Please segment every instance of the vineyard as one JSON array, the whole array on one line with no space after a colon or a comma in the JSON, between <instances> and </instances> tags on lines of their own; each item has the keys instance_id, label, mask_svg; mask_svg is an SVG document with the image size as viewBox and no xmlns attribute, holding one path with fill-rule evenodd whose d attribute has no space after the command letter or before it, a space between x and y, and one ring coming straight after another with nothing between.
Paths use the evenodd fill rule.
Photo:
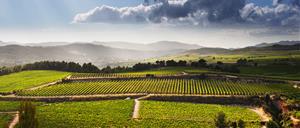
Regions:
<instances>
[{"instance_id":1,"label":"vineyard","mask_svg":"<svg viewBox=\"0 0 300 128\"><path fill-rule=\"evenodd\" d=\"M76 73L72 75L70 79L74 79L87 78L129 78L142 77L146 77L146 74L130 74L116 73L112 73L106 74L108 73Z\"/></svg>"},{"instance_id":2,"label":"vineyard","mask_svg":"<svg viewBox=\"0 0 300 128\"><path fill-rule=\"evenodd\" d=\"M198 127L194 124L198 124L198 126L205 127L210 127L210 128L214 127L213 124L216 116L218 112L224 112L226 115L228 120L234 122L234 121L238 121L240 119L244 120L246 123L246 127L248 128L252 127L250 128L260 127L259 122L260 122L260 118L257 114L252 111L250 111L247 107L237 106L216 105L214 104L198 104L188 103L172 102L150 101L141 101L141 104L140 115L142 119L149 119L181 121L191 121L190 123L194 125L193 127ZM182 126L181 127L192 127L190 126L186 124Z\"/></svg>"},{"instance_id":3,"label":"vineyard","mask_svg":"<svg viewBox=\"0 0 300 128\"><path fill-rule=\"evenodd\" d=\"M116 73L76 73L72 74L71 79L91 78L130 78L141 77L145 77L148 75L146 74L151 74L157 77L166 76L172 76L181 75L185 73L194 74L208 72L207 70L194 68L190 67L165 67L161 68L149 70L141 71L130 72Z\"/></svg>"},{"instance_id":4,"label":"vineyard","mask_svg":"<svg viewBox=\"0 0 300 128\"><path fill-rule=\"evenodd\" d=\"M271 93L280 93L289 92L294 89L291 86L283 84L252 83L215 80L186 79L133 79L129 80L105 80L94 82L78 82L62 83L55 85L34 90L27 90L21 91L16 95L25 96L54 96L77 95L84 95L107 94L120 94L137 93L160 94L185 94L208 95L261 95Z\"/></svg>"},{"instance_id":5,"label":"vineyard","mask_svg":"<svg viewBox=\"0 0 300 128\"><path fill-rule=\"evenodd\" d=\"M136 120L132 119L132 108L134 104L133 100L108 100L106 101L97 101L75 102L49 103L37 107L37 114L39 127L46 128L72 128L82 126L85 128L106 127L123 127L144 128L155 127L160 128L165 127L169 128L176 127L210 128L214 126L214 118L217 113L221 111L225 113L229 121L235 121L241 119L245 121L247 128L258 128L260 119L257 114L244 107L236 106L214 105L203 104L181 103L166 102L146 101L141 101L140 119Z\"/></svg>"}]
</instances>

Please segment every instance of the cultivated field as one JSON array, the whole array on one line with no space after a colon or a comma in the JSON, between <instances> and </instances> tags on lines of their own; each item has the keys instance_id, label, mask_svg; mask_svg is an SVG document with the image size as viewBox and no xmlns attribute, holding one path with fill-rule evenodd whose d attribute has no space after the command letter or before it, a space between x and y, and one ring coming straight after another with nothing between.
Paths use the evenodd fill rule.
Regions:
<instances>
[{"instance_id":1,"label":"cultivated field","mask_svg":"<svg viewBox=\"0 0 300 128\"><path fill-rule=\"evenodd\" d=\"M8 75L0 76L0 93L9 92L34 87L47 83L59 80L69 75L71 73L54 71L48 71L38 70L36 71L25 71L17 73L10 74Z\"/></svg>"},{"instance_id":2,"label":"cultivated field","mask_svg":"<svg viewBox=\"0 0 300 128\"><path fill-rule=\"evenodd\" d=\"M214 125L213 121L214 117L218 112L223 111L231 122L240 119L245 121L249 127L253 127L258 128L260 119L257 114L244 107L202 104L180 103L148 101L141 101L140 118L138 119L132 119L132 113L134 104L132 100L114 100L112 101L77 102L53 103L38 106L37 110L37 114L39 121L39 127L44 128L51 128L55 127L64 128L71 128L80 126L85 128L108 127L171 127L198 127L200 128L213 127ZM242 113L248 116L239 115Z\"/></svg>"},{"instance_id":3,"label":"cultivated field","mask_svg":"<svg viewBox=\"0 0 300 128\"><path fill-rule=\"evenodd\" d=\"M164 67L162 68L154 69L150 70L140 71L129 72L113 73L74 73L71 77L71 79L84 78L123 78L142 77L146 77L147 74L152 74L156 76L166 76L177 75L181 75L184 73L194 74L197 73L203 73L208 72L208 69L202 69L190 67Z\"/></svg>"},{"instance_id":4,"label":"cultivated field","mask_svg":"<svg viewBox=\"0 0 300 128\"><path fill-rule=\"evenodd\" d=\"M237 106L214 105L212 104L199 104L187 103L169 102L147 101L141 101L140 117L142 120L147 119L152 119L161 121L161 124L165 124L164 121L169 122L168 126L187 127L214 127L214 119L218 112L224 112L226 115L228 120L232 122L237 122L240 118L247 123L247 127L260 127L260 118L257 114L245 107Z\"/></svg>"},{"instance_id":5,"label":"cultivated field","mask_svg":"<svg viewBox=\"0 0 300 128\"><path fill-rule=\"evenodd\" d=\"M188 79L135 79L131 80L106 80L94 82L77 82L63 83L35 90L22 91L18 93L18 95L25 96L53 96L76 95L83 95L106 94L117 94L140 93L163 94L181 94L216 95L261 95L271 93L282 93L290 91L294 89L291 86L283 84L252 83L240 82L235 82L216 80L210 80Z\"/></svg>"}]
</instances>

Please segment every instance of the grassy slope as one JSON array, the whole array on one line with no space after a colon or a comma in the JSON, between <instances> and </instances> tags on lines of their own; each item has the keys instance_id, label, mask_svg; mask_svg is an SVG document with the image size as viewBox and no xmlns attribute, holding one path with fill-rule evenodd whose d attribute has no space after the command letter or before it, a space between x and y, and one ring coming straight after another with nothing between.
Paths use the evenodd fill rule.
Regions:
<instances>
[{"instance_id":1,"label":"grassy slope","mask_svg":"<svg viewBox=\"0 0 300 128\"><path fill-rule=\"evenodd\" d=\"M157 60L168 60L173 59L179 61L177 60L197 61L200 59L204 59L208 61L208 63L216 63L217 61L221 61L227 63L235 63L238 59L243 58L250 60L254 60L254 61L259 63L259 65L271 64L276 60L285 59L289 59L289 60L294 62L298 62L298 66L300 64L300 51L295 50L293 51L251 51L253 52L245 51L246 52L241 51L228 54L208 55L202 55L194 53L188 53L169 56L162 57L158 58L154 58L146 60L146 62L154 62ZM292 66L269 66L267 67L243 67L241 68L241 72L242 74L267 76L269 77L283 79L300 80L300 68L299 66L290 67Z\"/></svg>"},{"instance_id":2,"label":"grassy slope","mask_svg":"<svg viewBox=\"0 0 300 128\"><path fill-rule=\"evenodd\" d=\"M244 52L240 51L242 52L236 52L227 54L207 55L203 55L195 53L187 53L175 55L166 56L158 58L154 58L146 60L144 61L147 62L154 62L158 60L169 60L173 59L179 61L177 60L197 61L200 59L204 59L208 61L210 63L216 63L217 61L221 61L227 63L235 63L238 59L243 58L254 60L260 62L266 63L272 61L270 60L279 59L287 59L287 58L295 61L299 61L300 59L300 51L258 51L250 52L246 51Z\"/></svg>"},{"instance_id":3,"label":"grassy slope","mask_svg":"<svg viewBox=\"0 0 300 128\"><path fill-rule=\"evenodd\" d=\"M143 119L139 120L131 120L133 105L133 100L115 100L113 101L106 101L84 102L76 102L56 103L48 104L43 106L39 106L37 111L39 122L39 127L46 128L50 128L57 127L64 128L83 127L87 128L104 127L137 127L135 128L145 127L213 127L213 123L211 121L214 116L210 114L216 114L220 110L224 111L230 119L237 119L242 118L246 121L247 120L259 121L259 117L253 113L246 109L241 107L228 107L217 105L206 105L186 103L179 103L174 106L174 103L164 102L142 101L141 106L140 114ZM238 116L232 114L238 114L242 113L248 116ZM251 127L257 127L256 123L251 125ZM203 112L204 107L209 112ZM236 112L232 112L233 110L238 111ZM189 118L192 120L185 120ZM181 111L184 109L185 111ZM207 115L203 115L203 113Z\"/></svg>"},{"instance_id":4,"label":"grassy slope","mask_svg":"<svg viewBox=\"0 0 300 128\"><path fill-rule=\"evenodd\" d=\"M300 66L295 66L277 65L273 65L271 66L252 67L241 67L240 70L242 74L258 75L267 76L271 76L275 78L289 79L296 80L300 80Z\"/></svg>"},{"instance_id":5,"label":"grassy slope","mask_svg":"<svg viewBox=\"0 0 300 128\"><path fill-rule=\"evenodd\" d=\"M42 84L55 81L67 76L70 74L66 72L50 71L46 71L40 70L38 71L25 71L17 73L10 74L8 75L0 76L0 92L9 92L11 91L24 89L33 87L38 86Z\"/></svg>"}]
</instances>

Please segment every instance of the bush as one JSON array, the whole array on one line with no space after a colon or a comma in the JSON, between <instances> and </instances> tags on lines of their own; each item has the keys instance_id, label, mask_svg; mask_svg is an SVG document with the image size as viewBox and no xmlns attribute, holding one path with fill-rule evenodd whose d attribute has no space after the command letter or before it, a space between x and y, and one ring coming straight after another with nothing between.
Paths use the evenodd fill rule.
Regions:
<instances>
[{"instance_id":1,"label":"bush","mask_svg":"<svg viewBox=\"0 0 300 128\"><path fill-rule=\"evenodd\" d=\"M225 113L221 112L219 112L216 117L215 122L215 126L218 128L226 128L227 124L226 126L226 118Z\"/></svg>"},{"instance_id":2,"label":"bush","mask_svg":"<svg viewBox=\"0 0 300 128\"><path fill-rule=\"evenodd\" d=\"M245 128L245 122L244 121L240 119L239 121L238 119L238 125L237 123L238 127L239 128Z\"/></svg>"}]
</instances>

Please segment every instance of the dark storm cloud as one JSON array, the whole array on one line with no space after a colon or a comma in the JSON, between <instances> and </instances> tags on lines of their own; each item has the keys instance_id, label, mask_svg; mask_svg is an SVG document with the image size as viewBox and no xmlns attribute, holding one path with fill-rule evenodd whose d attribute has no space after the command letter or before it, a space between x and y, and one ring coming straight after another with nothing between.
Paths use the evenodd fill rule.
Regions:
<instances>
[{"instance_id":1,"label":"dark storm cloud","mask_svg":"<svg viewBox=\"0 0 300 128\"><path fill-rule=\"evenodd\" d=\"M243 8L245 4L245 0L189 0L182 4L171 4L167 1L158 8L154 9L149 16L149 20L154 22L156 23L160 23L162 19L162 17L170 19L184 18L189 16L194 17L194 15L198 12L202 12L206 14L207 16L208 21L215 22L231 19L239 22L240 18L239 10Z\"/></svg>"},{"instance_id":2,"label":"dark storm cloud","mask_svg":"<svg viewBox=\"0 0 300 128\"><path fill-rule=\"evenodd\" d=\"M299 32L300 12L299 0L273 0L273 6L268 6L264 7L258 6L253 3L246 3L246 0L171 0L145 0L145 3L135 7L128 7L118 8L106 6L98 7L86 13L82 13L75 16L74 21L76 23L103 22L101 23L152 23L156 24L163 23L181 25L195 25L199 26L203 25L208 26L212 24L228 26L234 24L265 27L274 29L274 27L289 29L285 31Z\"/></svg>"}]
</instances>

